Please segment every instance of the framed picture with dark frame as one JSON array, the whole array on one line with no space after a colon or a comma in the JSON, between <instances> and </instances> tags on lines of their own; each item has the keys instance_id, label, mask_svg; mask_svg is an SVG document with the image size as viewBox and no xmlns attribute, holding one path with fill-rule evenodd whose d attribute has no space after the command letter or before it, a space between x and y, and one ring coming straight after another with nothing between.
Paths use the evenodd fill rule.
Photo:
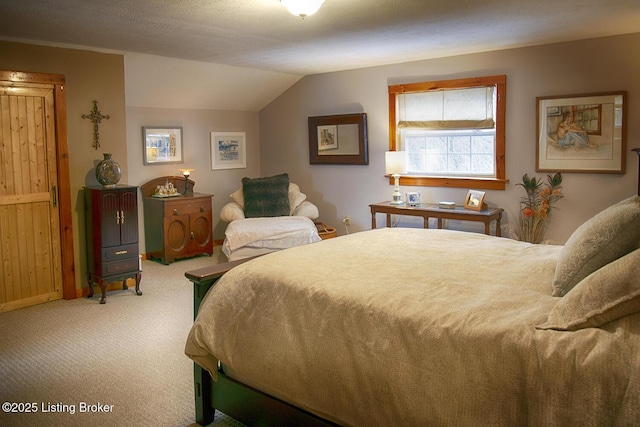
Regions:
<instances>
[{"instance_id":1,"label":"framed picture with dark frame","mask_svg":"<svg viewBox=\"0 0 640 427\"><path fill-rule=\"evenodd\" d=\"M482 210L484 205L484 200L486 193L482 191L474 190L469 190L467 195L465 199L464 208L478 211Z\"/></svg>"},{"instance_id":2,"label":"framed picture with dark frame","mask_svg":"<svg viewBox=\"0 0 640 427\"><path fill-rule=\"evenodd\" d=\"M310 164L333 164L368 165L368 153L366 113L323 116L308 117L309 139L309 150Z\"/></svg>"},{"instance_id":3,"label":"framed picture with dark frame","mask_svg":"<svg viewBox=\"0 0 640 427\"><path fill-rule=\"evenodd\" d=\"M626 163L626 91L577 95L568 95L536 98L537 121L536 126L536 171L543 172L617 173L624 174Z\"/></svg>"},{"instance_id":4,"label":"framed picture with dark frame","mask_svg":"<svg viewBox=\"0 0 640 427\"><path fill-rule=\"evenodd\" d=\"M178 164L183 162L183 150L182 127L168 127L154 126L146 127L142 127L143 141L143 165Z\"/></svg>"}]
</instances>

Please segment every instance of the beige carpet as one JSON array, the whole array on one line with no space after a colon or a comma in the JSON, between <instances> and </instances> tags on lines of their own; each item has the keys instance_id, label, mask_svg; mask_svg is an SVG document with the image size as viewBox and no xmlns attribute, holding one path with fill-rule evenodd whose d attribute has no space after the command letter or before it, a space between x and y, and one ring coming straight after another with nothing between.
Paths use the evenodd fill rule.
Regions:
<instances>
[{"instance_id":1,"label":"beige carpet","mask_svg":"<svg viewBox=\"0 0 640 427\"><path fill-rule=\"evenodd\" d=\"M200 257L174 262L168 266L152 261L143 261L141 288L143 295L138 297L133 289L109 292L106 305L99 305L99 288L93 299L61 300L0 314L0 402L14 403L13 409L20 411L31 410L31 413L8 413L0 410L0 426L189 426L194 424L193 365L183 352L186 337L193 319L193 301L191 284L184 276L185 271L203 267L225 259L218 247L213 257ZM217 412L215 426L242 426L235 421ZM86 412L92 410L107 410L111 412Z\"/></svg>"}]
</instances>

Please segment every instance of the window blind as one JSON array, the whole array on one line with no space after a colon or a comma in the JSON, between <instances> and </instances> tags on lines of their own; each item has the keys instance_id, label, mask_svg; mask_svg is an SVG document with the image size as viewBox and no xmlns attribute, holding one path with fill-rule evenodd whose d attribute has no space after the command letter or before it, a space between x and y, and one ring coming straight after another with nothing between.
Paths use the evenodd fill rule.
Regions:
<instances>
[{"instance_id":1,"label":"window blind","mask_svg":"<svg viewBox=\"0 0 640 427\"><path fill-rule=\"evenodd\" d=\"M487 86L474 88L443 90L398 94L398 128L411 129L456 130L465 129L490 129L495 127L494 114L494 86Z\"/></svg>"}]
</instances>

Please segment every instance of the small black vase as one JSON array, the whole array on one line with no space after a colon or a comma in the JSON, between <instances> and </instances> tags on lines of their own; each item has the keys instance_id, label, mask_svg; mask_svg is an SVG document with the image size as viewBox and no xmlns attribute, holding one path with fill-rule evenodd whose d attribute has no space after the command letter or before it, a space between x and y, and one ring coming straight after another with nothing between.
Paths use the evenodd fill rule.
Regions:
<instances>
[{"instance_id":1,"label":"small black vase","mask_svg":"<svg viewBox=\"0 0 640 427\"><path fill-rule=\"evenodd\" d=\"M99 183L108 188L113 188L119 181L121 177L121 170L120 166L116 161L111 158L113 154L107 153L103 153L104 159L97 164L95 171L96 178Z\"/></svg>"}]
</instances>

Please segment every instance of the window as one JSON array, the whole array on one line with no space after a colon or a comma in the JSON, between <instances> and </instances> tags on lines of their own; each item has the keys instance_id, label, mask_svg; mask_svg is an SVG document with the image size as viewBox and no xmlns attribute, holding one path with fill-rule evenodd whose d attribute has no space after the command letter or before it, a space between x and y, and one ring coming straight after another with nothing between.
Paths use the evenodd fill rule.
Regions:
<instances>
[{"instance_id":1,"label":"window","mask_svg":"<svg viewBox=\"0 0 640 427\"><path fill-rule=\"evenodd\" d=\"M406 150L408 157L408 175L401 178L403 185L464 187L465 188L504 189L506 184L504 161L504 129L506 76L501 76L419 83L389 86L390 150Z\"/></svg>"}]
</instances>

